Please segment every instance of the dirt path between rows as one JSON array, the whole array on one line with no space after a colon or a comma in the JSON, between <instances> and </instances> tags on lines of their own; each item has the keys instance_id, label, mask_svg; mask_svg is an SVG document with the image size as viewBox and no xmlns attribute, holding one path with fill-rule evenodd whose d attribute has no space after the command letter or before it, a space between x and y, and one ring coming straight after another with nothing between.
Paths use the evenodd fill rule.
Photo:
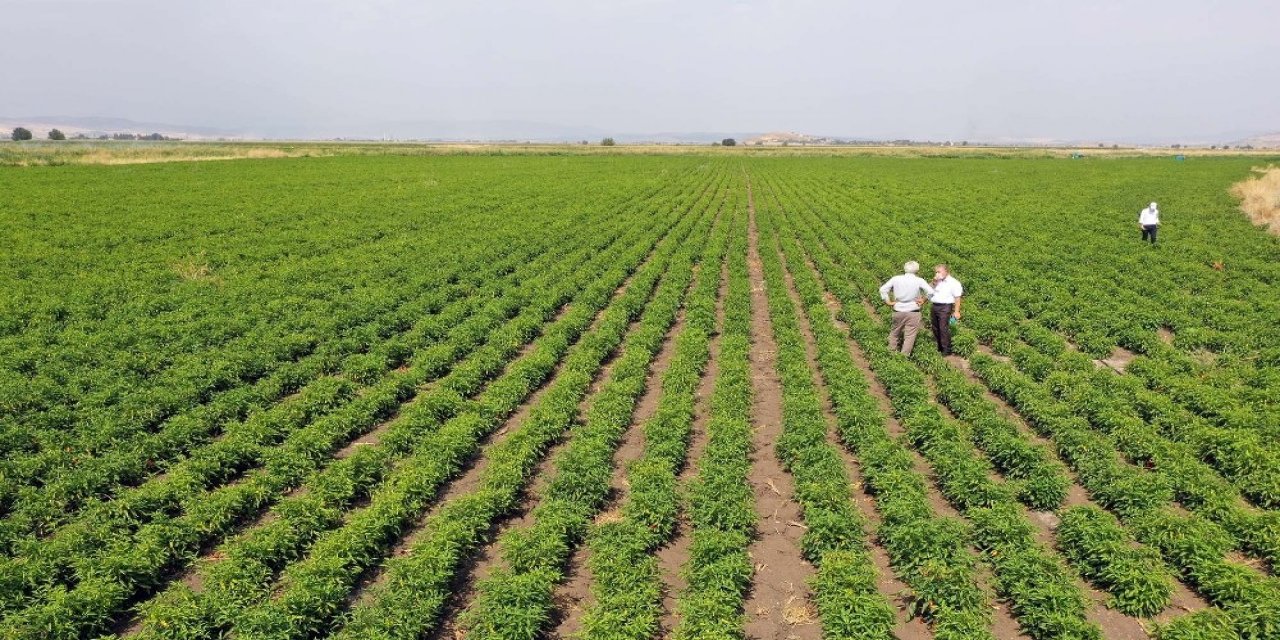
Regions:
<instances>
[{"instance_id":1,"label":"dirt path between rows","mask_svg":"<svg viewBox=\"0 0 1280 640\"><path fill-rule=\"evenodd\" d=\"M800 507L793 498L794 483L775 455L774 446L782 431L782 387L777 371L777 347L769 315L753 195L748 182L749 236L748 268L751 285L752 324L751 374L754 391L752 418L755 426L750 481L755 496L759 525L758 536L749 549L755 568L751 588L745 604L747 637L761 640L818 639L821 635L808 581L815 569L802 557L799 544L804 532Z\"/></svg>"}]
</instances>

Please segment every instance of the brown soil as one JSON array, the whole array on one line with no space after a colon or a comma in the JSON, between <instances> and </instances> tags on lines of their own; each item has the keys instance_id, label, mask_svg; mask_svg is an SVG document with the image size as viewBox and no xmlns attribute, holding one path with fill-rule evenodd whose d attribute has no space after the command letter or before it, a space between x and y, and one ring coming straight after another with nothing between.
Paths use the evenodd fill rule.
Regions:
<instances>
[{"instance_id":1,"label":"brown soil","mask_svg":"<svg viewBox=\"0 0 1280 640\"><path fill-rule=\"evenodd\" d=\"M1175 338L1173 331L1166 327L1161 326L1157 330L1157 334L1160 340L1167 344L1173 344Z\"/></svg>"},{"instance_id":2,"label":"brown soil","mask_svg":"<svg viewBox=\"0 0 1280 640\"><path fill-rule=\"evenodd\" d=\"M748 201L750 218L748 267L751 284L752 327L751 372L754 391L752 417L755 427L750 480L756 500L756 507L760 520L758 536L749 549L755 568L750 592L744 605L747 637L761 640L816 639L821 635L807 580L814 574L813 567L802 557L799 544L804 531L799 505L792 499L794 483L771 450L780 435L782 422L781 383L777 373L777 347L769 317L752 194L748 183Z\"/></svg>"},{"instance_id":3,"label":"brown soil","mask_svg":"<svg viewBox=\"0 0 1280 640\"><path fill-rule=\"evenodd\" d=\"M1109 357L1095 361L1098 365L1107 367L1119 373L1123 373L1128 365L1137 355L1132 352L1116 345Z\"/></svg>"},{"instance_id":4,"label":"brown soil","mask_svg":"<svg viewBox=\"0 0 1280 640\"><path fill-rule=\"evenodd\" d=\"M988 346L983 344L979 344L976 349L981 353L1001 363L1011 363L1012 361L1009 357L999 354L994 351Z\"/></svg>"},{"instance_id":5,"label":"brown soil","mask_svg":"<svg viewBox=\"0 0 1280 640\"><path fill-rule=\"evenodd\" d=\"M363 434L339 450L334 454L334 458L339 459L344 459L351 456L359 447L365 446L376 445L381 442L381 438L394 422L390 421L384 421L373 430Z\"/></svg>"},{"instance_id":6,"label":"brown soil","mask_svg":"<svg viewBox=\"0 0 1280 640\"><path fill-rule=\"evenodd\" d=\"M1187 613L1202 610L1209 606L1205 600L1186 587L1182 582L1175 580L1174 589L1169 606L1153 619L1157 622L1163 624L1169 623L1174 619Z\"/></svg>"},{"instance_id":7,"label":"brown soil","mask_svg":"<svg viewBox=\"0 0 1280 640\"><path fill-rule=\"evenodd\" d=\"M679 622L675 599L688 585L680 571L688 561L691 542L690 533L691 527L682 510L681 517L671 541L657 552L663 587L663 615L660 624L663 637L670 637ZM709 358L696 393L695 416L691 430L691 437L685 461L698 460L706 447L708 437L706 428L711 416L711 399L719 372L720 337L718 333L711 338L709 346ZM728 277L727 260L722 263L716 309L717 327L723 327ZM678 485L685 488L696 472L695 466L686 462L678 477Z\"/></svg>"}]
</instances>

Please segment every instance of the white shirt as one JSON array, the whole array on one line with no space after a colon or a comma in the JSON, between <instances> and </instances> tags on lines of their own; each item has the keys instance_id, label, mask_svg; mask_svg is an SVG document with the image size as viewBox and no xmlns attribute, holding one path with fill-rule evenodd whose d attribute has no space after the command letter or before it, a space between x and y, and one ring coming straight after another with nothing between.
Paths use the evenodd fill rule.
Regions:
<instances>
[{"instance_id":1,"label":"white shirt","mask_svg":"<svg viewBox=\"0 0 1280 640\"><path fill-rule=\"evenodd\" d=\"M885 302L889 302L889 292L893 291L894 307L895 311L905 312L916 311L920 310L920 305L916 303L916 298L934 295L934 289L928 282L914 274L900 274L889 279L879 290L882 298Z\"/></svg>"},{"instance_id":2,"label":"white shirt","mask_svg":"<svg viewBox=\"0 0 1280 640\"><path fill-rule=\"evenodd\" d=\"M1159 225L1159 211L1150 207L1146 207L1140 212L1138 222L1142 225Z\"/></svg>"},{"instance_id":3,"label":"white shirt","mask_svg":"<svg viewBox=\"0 0 1280 640\"><path fill-rule=\"evenodd\" d=\"M945 279L934 283L935 292L930 299L934 304L954 304L956 300L964 295L963 285L957 279L949 274Z\"/></svg>"}]
</instances>

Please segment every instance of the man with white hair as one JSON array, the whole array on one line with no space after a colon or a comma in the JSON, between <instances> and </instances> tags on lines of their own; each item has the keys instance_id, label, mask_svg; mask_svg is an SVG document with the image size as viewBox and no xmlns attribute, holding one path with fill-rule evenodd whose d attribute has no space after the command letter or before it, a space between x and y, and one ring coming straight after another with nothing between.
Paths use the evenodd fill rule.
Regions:
<instances>
[{"instance_id":1,"label":"man with white hair","mask_svg":"<svg viewBox=\"0 0 1280 640\"><path fill-rule=\"evenodd\" d=\"M1151 245L1155 246L1156 242L1157 231L1160 224L1159 213L1156 202L1151 202L1149 206L1141 211L1139 215L1138 223L1142 233L1141 239L1144 241L1150 240Z\"/></svg>"},{"instance_id":2,"label":"man with white hair","mask_svg":"<svg viewBox=\"0 0 1280 640\"><path fill-rule=\"evenodd\" d=\"M879 290L883 301L894 309L891 330L888 343L891 350L899 350L907 356L912 352L915 340L921 326L921 307L926 297L934 296L935 289L926 281L918 276L919 264L913 260L904 264L904 273L891 278L881 286Z\"/></svg>"}]
</instances>

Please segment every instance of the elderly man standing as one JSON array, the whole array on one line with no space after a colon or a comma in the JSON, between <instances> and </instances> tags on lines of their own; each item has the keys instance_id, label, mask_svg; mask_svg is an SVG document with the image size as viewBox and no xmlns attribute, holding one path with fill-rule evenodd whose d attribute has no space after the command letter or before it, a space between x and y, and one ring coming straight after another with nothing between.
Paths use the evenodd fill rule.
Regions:
<instances>
[{"instance_id":1,"label":"elderly man standing","mask_svg":"<svg viewBox=\"0 0 1280 640\"><path fill-rule=\"evenodd\" d=\"M881 286L879 291L883 301L894 309L891 331L889 337L889 346L891 350L899 350L908 356L912 352L915 340L921 326L921 306L927 296L934 296L935 290L930 284L918 276L919 264L913 260L904 264L904 273L891 278Z\"/></svg>"},{"instance_id":2,"label":"elderly man standing","mask_svg":"<svg viewBox=\"0 0 1280 640\"><path fill-rule=\"evenodd\" d=\"M961 300L964 294L963 285L949 273L949 267L945 264L937 264L935 268L933 287L935 291L931 297L931 323L937 347L940 353L945 356L951 355L951 319L959 320L961 313Z\"/></svg>"}]
</instances>

